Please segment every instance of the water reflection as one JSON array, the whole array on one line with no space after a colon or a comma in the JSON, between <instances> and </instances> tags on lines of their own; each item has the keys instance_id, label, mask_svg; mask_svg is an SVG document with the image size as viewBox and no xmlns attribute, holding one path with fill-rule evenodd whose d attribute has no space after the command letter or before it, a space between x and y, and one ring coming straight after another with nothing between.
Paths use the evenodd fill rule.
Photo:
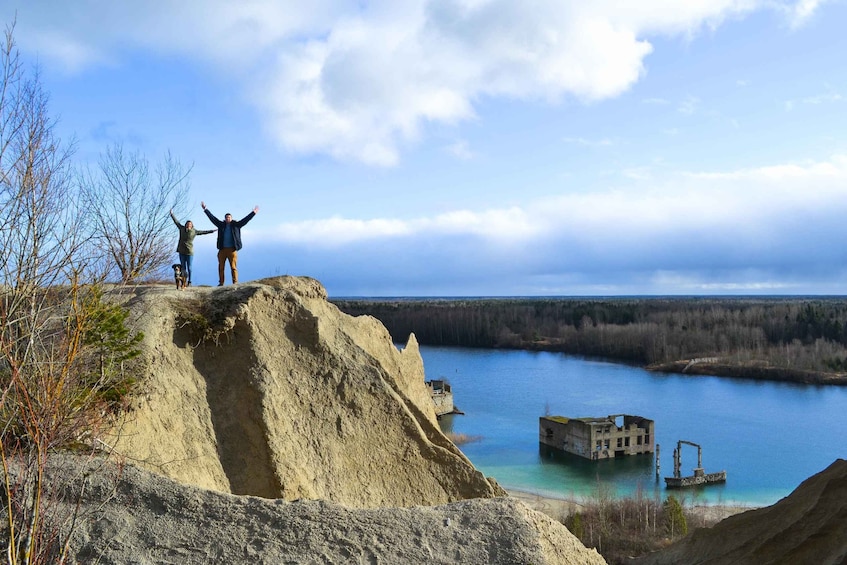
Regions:
<instances>
[{"instance_id":1,"label":"water reflection","mask_svg":"<svg viewBox=\"0 0 847 565\"><path fill-rule=\"evenodd\" d=\"M453 419L455 416L452 414L447 414L439 417L438 420L439 425L443 433L448 434L453 432L453 428L454 424Z\"/></svg>"},{"instance_id":2,"label":"water reflection","mask_svg":"<svg viewBox=\"0 0 847 565\"><path fill-rule=\"evenodd\" d=\"M613 478L630 477L636 479L642 479L655 476L654 458L652 454L641 454L608 459L603 459L594 461L544 445L539 443L539 462L543 465L561 465L568 468L569 473L577 476L582 479L589 479L598 478L602 480Z\"/></svg>"},{"instance_id":3,"label":"water reflection","mask_svg":"<svg viewBox=\"0 0 847 565\"><path fill-rule=\"evenodd\" d=\"M652 496L656 493L661 494L662 487L656 479L653 454L641 454L594 461L541 444L538 446L538 462L544 475L559 484L563 490L577 496L594 495L599 488L609 495L628 496L640 490L645 495Z\"/></svg>"}]
</instances>

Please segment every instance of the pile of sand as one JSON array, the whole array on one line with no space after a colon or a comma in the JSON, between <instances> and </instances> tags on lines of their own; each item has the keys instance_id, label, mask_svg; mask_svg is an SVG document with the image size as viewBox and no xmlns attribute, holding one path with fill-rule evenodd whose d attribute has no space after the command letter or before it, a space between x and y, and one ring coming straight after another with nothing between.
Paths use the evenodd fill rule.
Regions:
<instances>
[{"instance_id":1,"label":"pile of sand","mask_svg":"<svg viewBox=\"0 0 847 565\"><path fill-rule=\"evenodd\" d=\"M80 485L85 484L82 512L71 543L75 560L80 563L155 565L165 564L204 565L209 563L328 564L370 563L400 564L405 563L452 564L457 563L599 565L606 563L594 550L588 550L561 525L508 497L470 500L432 507L353 509L328 501L286 501L231 495L184 485L130 465L121 469L111 463L82 478L80 470L94 463L67 457L56 461L63 476L75 472L76 479L65 492L80 492Z\"/></svg>"},{"instance_id":2,"label":"pile of sand","mask_svg":"<svg viewBox=\"0 0 847 565\"><path fill-rule=\"evenodd\" d=\"M731 516L711 527L698 529L667 549L638 560L639 565L707 564L712 565L765 565L790 564L839 565L847 562L847 537L844 532L847 527L847 461L839 459L823 471L804 481L789 495L772 506L751 510Z\"/></svg>"},{"instance_id":3,"label":"pile of sand","mask_svg":"<svg viewBox=\"0 0 847 565\"><path fill-rule=\"evenodd\" d=\"M400 352L382 324L372 317L349 317L327 301L324 288L309 278L281 277L226 288L192 287L182 293L165 286L141 287L128 303L138 329L145 333L141 361L142 391L112 442L115 451L144 467L184 483L225 492L291 500L303 498L329 500L355 507L373 507L441 504L462 499L503 495L502 489L484 477L440 431L424 381L423 364L414 335Z\"/></svg>"},{"instance_id":4,"label":"pile of sand","mask_svg":"<svg viewBox=\"0 0 847 565\"><path fill-rule=\"evenodd\" d=\"M585 548L563 525L509 497L493 480L486 479L439 429L424 379L423 363L413 335L401 352L381 323L370 316L350 317L328 302L324 288L311 278L280 277L226 288L193 287L181 292L166 286L139 287L125 296L135 328L144 332L143 351L137 366L142 376L140 390L125 418L106 441L123 467L106 466L85 478L84 520L78 521L72 546L80 562L119 563L523 563L604 564L597 552ZM63 469L79 468L78 462L63 462Z\"/></svg>"}]
</instances>

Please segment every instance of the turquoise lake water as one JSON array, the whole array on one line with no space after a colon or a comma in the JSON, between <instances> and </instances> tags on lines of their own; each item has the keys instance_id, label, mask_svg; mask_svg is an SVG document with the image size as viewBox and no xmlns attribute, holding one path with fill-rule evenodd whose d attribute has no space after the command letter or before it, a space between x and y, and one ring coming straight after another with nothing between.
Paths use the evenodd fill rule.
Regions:
<instances>
[{"instance_id":1,"label":"turquoise lake water","mask_svg":"<svg viewBox=\"0 0 847 565\"><path fill-rule=\"evenodd\" d=\"M656 420L655 442L660 445L661 477L673 474L673 450L680 439L701 444L705 472L727 470L727 483L677 492L694 502L769 505L790 493L800 482L830 465L835 459L847 457L847 388L775 383L713 377L659 374L631 366L553 353L420 346L427 379L445 378L452 384L455 405L466 414L442 418L442 429L480 438L460 448L480 470L507 488L560 497L584 497L602 488L623 497L640 490L665 496L664 479L656 480L655 456L647 455L595 462L540 448L538 440L538 417L546 414L581 418L627 413ZM690 475L698 460L696 447L682 447L682 475Z\"/></svg>"}]
</instances>

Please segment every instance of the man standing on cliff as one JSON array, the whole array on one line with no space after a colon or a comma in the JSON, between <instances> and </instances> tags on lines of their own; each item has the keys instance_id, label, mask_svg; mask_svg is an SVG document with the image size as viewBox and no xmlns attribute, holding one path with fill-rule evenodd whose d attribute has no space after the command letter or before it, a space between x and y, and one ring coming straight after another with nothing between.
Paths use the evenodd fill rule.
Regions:
<instances>
[{"instance_id":1,"label":"man standing on cliff","mask_svg":"<svg viewBox=\"0 0 847 565\"><path fill-rule=\"evenodd\" d=\"M224 221L219 220L206 207L205 203L201 201L201 206L204 212L213 224L218 228L217 233L219 287L224 285L224 270L225 262L229 261L231 271L232 283L236 285L238 281L237 262L237 251L242 249L241 228L249 222L259 210L258 206L254 207L253 211L239 221L233 221L231 213L226 213Z\"/></svg>"}]
</instances>

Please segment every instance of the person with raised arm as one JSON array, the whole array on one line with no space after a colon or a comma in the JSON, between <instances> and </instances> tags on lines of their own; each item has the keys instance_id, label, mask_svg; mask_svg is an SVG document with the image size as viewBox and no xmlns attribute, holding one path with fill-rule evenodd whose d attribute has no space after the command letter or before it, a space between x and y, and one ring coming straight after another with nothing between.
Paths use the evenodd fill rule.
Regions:
<instances>
[{"instance_id":1,"label":"person with raised arm","mask_svg":"<svg viewBox=\"0 0 847 565\"><path fill-rule=\"evenodd\" d=\"M223 221L214 216L207 208L205 203L201 201L201 206L205 214L217 228L217 239L219 286L223 286L225 281L225 262L229 262L231 273L232 283L236 285L238 281L237 262L237 253L242 247L241 228L249 222L260 209L257 205L249 214L239 221L234 221L230 213L226 213Z\"/></svg>"},{"instance_id":2,"label":"person with raised arm","mask_svg":"<svg viewBox=\"0 0 847 565\"><path fill-rule=\"evenodd\" d=\"M192 220L188 220L182 225L170 209L170 215L179 232L177 250L182 271L186 278L186 287L191 285L192 264L194 252L193 247L193 243L195 236L213 233L216 230L195 230Z\"/></svg>"}]
</instances>

